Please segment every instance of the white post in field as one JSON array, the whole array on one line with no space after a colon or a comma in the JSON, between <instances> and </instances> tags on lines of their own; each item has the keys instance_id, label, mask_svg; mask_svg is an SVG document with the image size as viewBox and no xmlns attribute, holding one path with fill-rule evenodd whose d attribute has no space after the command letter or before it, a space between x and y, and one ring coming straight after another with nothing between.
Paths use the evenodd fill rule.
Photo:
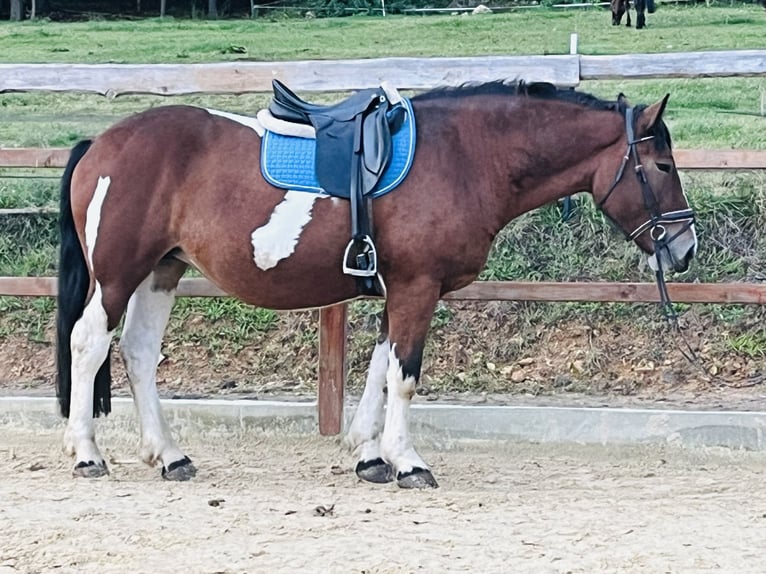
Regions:
<instances>
[{"instance_id":1,"label":"white post in field","mask_svg":"<svg viewBox=\"0 0 766 574\"><path fill-rule=\"evenodd\" d=\"M576 33L571 33L570 36L570 55L576 55L578 50L578 34Z\"/></svg>"}]
</instances>

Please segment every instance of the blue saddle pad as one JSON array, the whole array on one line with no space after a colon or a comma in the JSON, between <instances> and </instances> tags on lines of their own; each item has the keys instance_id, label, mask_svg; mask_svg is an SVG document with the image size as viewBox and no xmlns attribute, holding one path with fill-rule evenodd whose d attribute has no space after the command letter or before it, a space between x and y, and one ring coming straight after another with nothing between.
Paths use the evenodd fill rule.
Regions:
<instances>
[{"instance_id":1,"label":"blue saddle pad","mask_svg":"<svg viewBox=\"0 0 766 574\"><path fill-rule=\"evenodd\" d=\"M316 143L315 139L283 135L266 130L261 147L261 170L265 179L274 186L286 189L324 194L326 192L320 187L315 170L315 153ZM399 130L392 138L392 157L383 175L371 195L374 199L393 190L404 180L411 166L414 157L416 137L415 122L411 104L407 98L402 103L406 110L404 122Z\"/></svg>"}]
</instances>

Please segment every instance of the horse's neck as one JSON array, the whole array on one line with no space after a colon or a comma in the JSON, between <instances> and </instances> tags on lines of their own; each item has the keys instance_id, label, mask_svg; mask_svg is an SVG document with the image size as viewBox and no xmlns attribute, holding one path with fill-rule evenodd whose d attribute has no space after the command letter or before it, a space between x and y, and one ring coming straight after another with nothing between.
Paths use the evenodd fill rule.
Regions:
<instances>
[{"instance_id":1,"label":"horse's neck","mask_svg":"<svg viewBox=\"0 0 766 574\"><path fill-rule=\"evenodd\" d=\"M619 140L622 134L620 122L606 111L583 109L574 114L562 114L559 102L527 101L512 113L508 125L513 126L502 133L496 132L486 145L493 150L495 167L501 171L496 177L507 184L496 191L504 205L501 226L521 214L561 198L582 191L591 192L595 172L609 155L604 156ZM489 118L489 125L496 122ZM544 108L551 106L549 111Z\"/></svg>"}]
</instances>

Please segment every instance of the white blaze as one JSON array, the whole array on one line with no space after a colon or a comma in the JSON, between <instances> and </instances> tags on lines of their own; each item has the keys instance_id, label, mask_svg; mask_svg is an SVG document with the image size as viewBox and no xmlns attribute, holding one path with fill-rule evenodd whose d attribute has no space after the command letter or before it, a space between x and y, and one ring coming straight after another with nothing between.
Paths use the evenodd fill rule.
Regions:
<instances>
[{"instance_id":1,"label":"white blaze","mask_svg":"<svg viewBox=\"0 0 766 574\"><path fill-rule=\"evenodd\" d=\"M86 212L85 239L88 254L88 258L91 268L93 267L93 253L100 223L101 211L105 197L111 181L110 177L99 177L96 189Z\"/></svg>"},{"instance_id":2,"label":"white blaze","mask_svg":"<svg viewBox=\"0 0 766 574\"><path fill-rule=\"evenodd\" d=\"M293 253L300 237L302 230L311 220L311 214L314 202L319 196L313 193L292 191L287 191L282 202L276 206L267 224L254 230L251 236L255 264L264 271L275 267L279 261L288 257Z\"/></svg>"}]
</instances>

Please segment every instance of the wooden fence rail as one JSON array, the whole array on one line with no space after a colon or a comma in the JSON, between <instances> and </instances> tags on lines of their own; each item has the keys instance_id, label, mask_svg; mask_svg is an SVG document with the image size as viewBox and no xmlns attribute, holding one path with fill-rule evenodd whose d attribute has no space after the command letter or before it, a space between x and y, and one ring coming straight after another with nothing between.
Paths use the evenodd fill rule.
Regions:
<instances>
[{"instance_id":1,"label":"wooden fence rail","mask_svg":"<svg viewBox=\"0 0 766 574\"><path fill-rule=\"evenodd\" d=\"M85 92L114 97L125 94L178 95L196 93L244 94L270 91L272 78L279 78L297 91L322 92L355 90L379 85L384 80L400 89L415 90L508 78L550 82L563 86L577 86L581 80L758 76L766 75L766 49L683 53L604 56L566 55L550 56L497 56L466 58L391 58L360 60L158 65L0 64L0 92ZM498 300L610 302L658 302L657 287L652 283L578 283L476 282L461 290L447 295L444 299L481 301ZM319 428L322 435L341 432L346 353L346 304L341 304L320 310L320 351L318 393ZM766 285L741 283L717 284L668 284L671 299L686 303L717 303L766 304ZM766 150L676 150L674 155L680 169L766 169ZM69 149L0 148L0 168L62 168L68 159ZM56 296L56 279L50 277L0 277L0 296ZM226 295L206 279L182 279L178 291L179 296L222 296ZM26 210L4 210L17 213Z\"/></svg>"},{"instance_id":2,"label":"wooden fence rail","mask_svg":"<svg viewBox=\"0 0 766 574\"><path fill-rule=\"evenodd\" d=\"M743 170L766 169L766 150L714 150L678 149L673 152L678 168L686 170ZM65 166L69 156L70 148L6 148L0 147L0 168L61 168Z\"/></svg>"},{"instance_id":3,"label":"wooden fence rail","mask_svg":"<svg viewBox=\"0 0 766 574\"><path fill-rule=\"evenodd\" d=\"M297 91L346 91L378 86L383 80L400 89L425 89L501 79L523 79L527 81L547 81L563 86L577 86L581 80L721 77L766 75L766 50L737 50L600 56L573 55L453 57L415 58L407 57L337 60L314 60L283 62L246 62L199 64L0 64L0 92L61 91L94 93L110 96L129 94L153 94L166 96L196 93L219 93L236 94L269 92L272 79L279 78Z\"/></svg>"}]
</instances>

